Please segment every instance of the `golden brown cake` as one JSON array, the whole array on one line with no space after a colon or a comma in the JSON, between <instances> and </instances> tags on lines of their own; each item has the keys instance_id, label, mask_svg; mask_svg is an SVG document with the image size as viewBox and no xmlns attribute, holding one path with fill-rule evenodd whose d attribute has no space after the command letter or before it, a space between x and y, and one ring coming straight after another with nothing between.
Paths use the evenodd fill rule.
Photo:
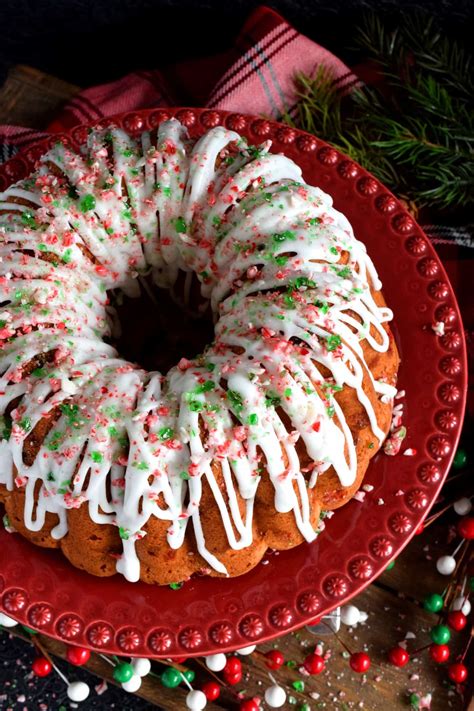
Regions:
<instances>
[{"instance_id":1,"label":"golden brown cake","mask_svg":"<svg viewBox=\"0 0 474 711\"><path fill-rule=\"evenodd\" d=\"M353 496L389 430L399 357L387 322L393 317L380 292L381 285L367 251L327 194L303 182L300 168L287 157L270 153L270 143L254 148L236 133L219 127L192 142L179 122L172 120L136 139L117 129L93 130L81 154L59 144L42 157L35 173L0 194L0 412L2 416L0 451L0 489L10 526L36 545L60 549L72 564L100 577L120 572L129 580L161 584L181 582L195 573L237 577L257 564L268 549L286 549L317 538L321 512L338 508ZM197 358L180 360L165 376L126 361L117 353L110 296L120 291L134 297L143 284L168 289L195 311L209 305L215 321L214 339ZM193 279L200 286L200 304L193 293Z\"/></svg>"}]
</instances>

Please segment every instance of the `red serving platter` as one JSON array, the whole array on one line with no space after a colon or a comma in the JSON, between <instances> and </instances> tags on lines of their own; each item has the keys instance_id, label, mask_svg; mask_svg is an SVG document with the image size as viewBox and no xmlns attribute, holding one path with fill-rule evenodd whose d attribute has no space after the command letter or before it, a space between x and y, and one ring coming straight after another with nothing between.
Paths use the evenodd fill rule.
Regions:
<instances>
[{"instance_id":1,"label":"red serving platter","mask_svg":"<svg viewBox=\"0 0 474 711\"><path fill-rule=\"evenodd\" d=\"M19 536L0 530L0 609L23 624L64 641L110 653L154 657L192 656L236 649L277 636L315 620L366 587L407 544L435 500L452 461L462 425L467 381L466 355L459 310L443 266L422 230L402 205L387 189L357 164L312 135L261 118L215 110L179 108L161 110L144 110L104 120L101 125L118 125L135 134L154 127L173 116L186 125L193 137L222 124L243 134L252 144L272 139L272 152L283 152L302 167L306 181L333 195L335 206L349 218L357 237L365 243L382 280L385 297L394 314L392 326L401 356L399 388L404 391L404 420L408 433L401 450L413 449L412 456L376 454L364 480L375 487L362 502L353 500L335 513L316 542L272 555L246 575L231 579L195 578L178 590L139 583L131 584L120 577L96 578L71 566L61 554L35 547ZM76 147L85 141L89 127L80 125L69 133L44 140L0 166L0 189L30 174L39 156L59 138ZM437 336L431 327L437 322L445 324L445 335Z\"/></svg>"}]
</instances>

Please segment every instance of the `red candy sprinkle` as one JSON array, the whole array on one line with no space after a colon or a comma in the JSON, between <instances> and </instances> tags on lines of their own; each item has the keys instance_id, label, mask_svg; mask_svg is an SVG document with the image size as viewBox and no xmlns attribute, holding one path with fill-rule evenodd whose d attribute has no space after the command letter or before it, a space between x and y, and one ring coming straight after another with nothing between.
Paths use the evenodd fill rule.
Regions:
<instances>
[{"instance_id":1,"label":"red candy sprinkle","mask_svg":"<svg viewBox=\"0 0 474 711\"><path fill-rule=\"evenodd\" d=\"M242 666L241 662L239 658L235 656L227 657L227 661L223 671L227 675L233 675L242 673Z\"/></svg>"},{"instance_id":2,"label":"red candy sprinkle","mask_svg":"<svg viewBox=\"0 0 474 711\"><path fill-rule=\"evenodd\" d=\"M457 610L452 610L448 615L447 622L449 626L452 629L456 631L461 631L466 625L467 621L467 617L461 611Z\"/></svg>"},{"instance_id":3,"label":"red candy sprinkle","mask_svg":"<svg viewBox=\"0 0 474 711\"><path fill-rule=\"evenodd\" d=\"M465 517L460 520L457 526L458 534L463 538L467 540L474 540L474 517Z\"/></svg>"},{"instance_id":4,"label":"red candy sprinkle","mask_svg":"<svg viewBox=\"0 0 474 711\"><path fill-rule=\"evenodd\" d=\"M239 707L240 711L259 711L260 706L258 702L256 700L252 699L247 699L241 702Z\"/></svg>"},{"instance_id":5,"label":"red candy sprinkle","mask_svg":"<svg viewBox=\"0 0 474 711\"><path fill-rule=\"evenodd\" d=\"M219 697L220 693L220 687L218 683L213 681L208 681L202 685L201 689L205 695L208 701L214 701Z\"/></svg>"},{"instance_id":6,"label":"red candy sprinkle","mask_svg":"<svg viewBox=\"0 0 474 711\"><path fill-rule=\"evenodd\" d=\"M468 671L465 665L461 663L454 663L449 666L448 671L448 675L450 679L454 682L459 684L464 682L467 678L468 674Z\"/></svg>"},{"instance_id":7,"label":"red candy sprinkle","mask_svg":"<svg viewBox=\"0 0 474 711\"><path fill-rule=\"evenodd\" d=\"M39 677L45 677L50 674L52 670L52 666L48 659L44 657L38 657L34 659L32 665L32 669L35 675Z\"/></svg>"},{"instance_id":8,"label":"red candy sprinkle","mask_svg":"<svg viewBox=\"0 0 474 711\"><path fill-rule=\"evenodd\" d=\"M410 656L404 648L400 646L396 646L388 651L388 657L391 664L398 667L403 667L409 662Z\"/></svg>"},{"instance_id":9,"label":"red candy sprinkle","mask_svg":"<svg viewBox=\"0 0 474 711\"><path fill-rule=\"evenodd\" d=\"M273 670L279 669L284 663L284 657L282 653L278 650L274 649L269 651L265 653L265 656L267 661L265 662L267 667Z\"/></svg>"},{"instance_id":10,"label":"red candy sprinkle","mask_svg":"<svg viewBox=\"0 0 474 711\"><path fill-rule=\"evenodd\" d=\"M325 666L324 660L322 656L314 653L312 653L305 658L304 663L304 667L309 674L315 675L320 673L324 670Z\"/></svg>"},{"instance_id":11,"label":"red candy sprinkle","mask_svg":"<svg viewBox=\"0 0 474 711\"><path fill-rule=\"evenodd\" d=\"M363 652L359 652L351 654L349 662L351 667L355 672L360 673L364 673L369 670L371 665L371 661L369 655Z\"/></svg>"},{"instance_id":12,"label":"red candy sprinkle","mask_svg":"<svg viewBox=\"0 0 474 711\"><path fill-rule=\"evenodd\" d=\"M90 650L84 648L71 646L67 648L66 656L69 662L75 665L80 666L84 664L89 660L90 656Z\"/></svg>"},{"instance_id":13,"label":"red candy sprinkle","mask_svg":"<svg viewBox=\"0 0 474 711\"><path fill-rule=\"evenodd\" d=\"M441 645L432 644L429 649L429 653L432 659L437 663L443 663L447 661L450 655L450 650L447 644Z\"/></svg>"}]
</instances>

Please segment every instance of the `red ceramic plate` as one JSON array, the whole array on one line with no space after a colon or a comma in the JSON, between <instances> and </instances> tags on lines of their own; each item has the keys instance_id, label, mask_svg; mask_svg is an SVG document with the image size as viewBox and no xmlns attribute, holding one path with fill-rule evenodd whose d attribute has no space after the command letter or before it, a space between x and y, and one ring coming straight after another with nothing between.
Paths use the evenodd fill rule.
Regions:
<instances>
[{"instance_id":1,"label":"red ceramic plate","mask_svg":"<svg viewBox=\"0 0 474 711\"><path fill-rule=\"evenodd\" d=\"M75 569L60 554L35 547L16 535L0 532L0 580L1 610L28 626L68 642L111 653L147 656L189 656L231 650L274 637L308 623L351 597L370 583L409 541L435 499L451 463L460 432L465 401L467 374L460 316L446 273L425 235L395 197L362 168L313 136L270 121L214 110L174 109L142 111L108 120L136 134L176 115L195 137L220 123L243 134L254 144L271 138L274 152L284 152L303 168L305 180L333 195L335 206L348 217L358 238L365 242L382 280L386 298L395 315L392 326L402 358L398 388L406 390L404 423L409 431L401 451L411 447L413 456L378 454L371 463L365 481L375 487L363 502L353 500L327 521L326 530L316 542L274 555L242 577L231 579L198 578L185 584L180 590L130 583L119 577L99 579ZM36 160L51 144L44 141L0 167L0 189L30 173ZM63 138L76 146L85 140L88 127L78 127ZM445 335L437 336L431 326L437 322L445 324Z\"/></svg>"}]
</instances>

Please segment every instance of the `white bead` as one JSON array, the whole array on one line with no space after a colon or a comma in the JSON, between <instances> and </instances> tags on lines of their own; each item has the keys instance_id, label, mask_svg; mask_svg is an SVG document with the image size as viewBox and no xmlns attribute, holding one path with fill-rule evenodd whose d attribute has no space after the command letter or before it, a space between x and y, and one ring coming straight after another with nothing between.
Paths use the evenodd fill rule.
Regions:
<instances>
[{"instance_id":1,"label":"white bead","mask_svg":"<svg viewBox=\"0 0 474 711\"><path fill-rule=\"evenodd\" d=\"M345 625L352 626L357 624L360 620L360 610L355 606L350 604L342 607L340 611L341 616L341 620Z\"/></svg>"},{"instance_id":2,"label":"white bead","mask_svg":"<svg viewBox=\"0 0 474 711\"><path fill-rule=\"evenodd\" d=\"M13 627L17 625L18 623L17 621L11 618L3 613L0 613L0 624L4 626L5 627Z\"/></svg>"},{"instance_id":3,"label":"white bead","mask_svg":"<svg viewBox=\"0 0 474 711\"><path fill-rule=\"evenodd\" d=\"M84 682L80 681L76 681L69 684L67 688L67 695L69 699L75 702L82 702L89 696L90 690L89 686Z\"/></svg>"},{"instance_id":4,"label":"white bead","mask_svg":"<svg viewBox=\"0 0 474 711\"><path fill-rule=\"evenodd\" d=\"M359 611L360 617L359 622L362 623L366 622L368 618L368 616L367 612L363 611Z\"/></svg>"},{"instance_id":5,"label":"white bead","mask_svg":"<svg viewBox=\"0 0 474 711\"><path fill-rule=\"evenodd\" d=\"M140 688L142 681L141 677L138 673L134 673L128 681L121 684L122 688L126 691L130 693L134 693Z\"/></svg>"},{"instance_id":6,"label":"white bead","mask_svg":"<svg viewBox=\"0 0 474 711\"><path fill-rule=\"evenodd\" d=\"M203 691L197 690L192 690L187 694L186 699L186 706L193 711L200 711L205 708L207 703L207 699Z\"/></svg>"},{"instance_id":7,"label":"white bead","mask_svg":"<svg viewBox=\"0 0 474 711\"><path fill-rule=\"evenodd\" d=\"M265 700L269 707L277 708L283 706L286 700L286 691L280 686L275 684L265 690Z\"/></svg>"},{"instance_id":8,"label":"white bead","mask_svg":"<svg viewBox=\"0 0 474 711\"><path fill-rule=\"evenodd\" d=\"M137 658L132 660L132 665L134 669L135 674L139 675L140 677L144 677L150 672L151 668L151 663L149 659L145 658Z\"/></svg>"},{"instance_id":9,"label":"white bead","mask_svg":"<svg viewBox=\"0 0 474 711\"><path fill-rule=\"evenodd\" d=\"M236 650L236 653L240 655L248 655L252 653L256 648L256 645L252 645Z\"/></svg>"},{"instance_id":10,"label":"white bead","mask_svg":"<svg viewBox=\"0 0 474 711\"><path fill-rule=\"evenodd\" d=\"M470 614L471 608L471 604L468 599L462 596L455 598L450 609L455 610L460 610L466 616Z\"/></svg>"},{"instance_id":11,"label":"white bead","mask_svg":"<svg viewBox=\"0 0 474 711\"><path fill-rule=\"evenodd\" d=\"M472 509L472 503L470 499L465 496L454 503L453 507L455 511L458 515L463 516L469 514Z\"/></svg>"},{"instance_id":12,"label":"white bead","mask_svg":"<svg viewBox=\"0 0 474 711\"><path fill-rule=\"evenodd\" d=\"M439 573L443 575L451 575L456 567L456 561L454 557L446 555L439 558L436 563L436 567Z\"/></svg>"},{"instance_id":13,"label":"white bead","mask_svg":"<svg viewBox=\"0 0 474 711\"><path fill-rule=\"evenodd\" d=\"M222 671L226 665L227 660L226 655L222 653L211 655L205 658L205 663L208 669L212 671L217 672Z\"/></svg>"}]
</instances>

